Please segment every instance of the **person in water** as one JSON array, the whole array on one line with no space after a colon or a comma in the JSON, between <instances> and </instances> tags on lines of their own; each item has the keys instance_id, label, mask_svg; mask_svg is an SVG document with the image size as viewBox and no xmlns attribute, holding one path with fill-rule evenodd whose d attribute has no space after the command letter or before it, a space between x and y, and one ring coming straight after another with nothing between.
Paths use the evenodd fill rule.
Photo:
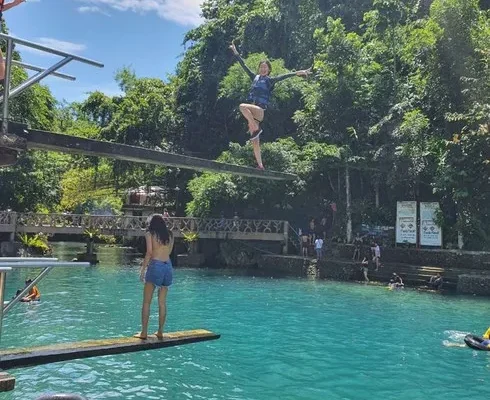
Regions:
<instances>
[{"instance_id":1,"label":"person in water","mask_svg":"<svg viewBox=\"0 0 490 400\"><path fill-rule=\"evenodd\" d=\"M39 301L41 297L41 294L39 290L35 284L30 290L27 296L23 297L21 300L21 302ZM25 282L25 286L27 286L32 283L32 279L27 279Z\"/></svg>"},{"instance_id":2,"label":"person in water","mask_svg":"<svg viewBox=\"0 0 490 400\"><path fill-rule=\"evenodd\" d=\"M486 346L489 348L490 348L490 326L483 335L482 338L484 339L481 343L481 345Z\"/></svg>"},{"instance_id":3,"label":"person in water","mask_svg":"<svg viewBox=\"0 0 490 400\"><path fill-rule=\"evenodd\" d=\"M168 229L163 216L156 214L151 217L147 231L145 235L146 243L146 254L140 270L140 279L144 282L143 301L141 316L142 322L142 331L133 336L142 339L147 339L148 333L148 326L150 307L155 288L158 288L159 321L158 330L155 334L159 339L163 339L163 328L165 323L167 310L166 305L167 292L173 281L173 269L170 257L173 248L174 240L173 235Z\"/></svg>"},{"instance_id":4,"label":"person in water","mask_svg":"<svg viewBox=\"0 0 490 400\"><path fill-rule=\"evenodd\" d=\"M230 46L230 48L242 67L252 80L252 85L247 99L248 103L242 103L239 107L241 112L247 121L256 160L258 165L258 169L264 170L261 156L259 136L262 132L260 125L264 119L265 111L269 104L272 92L276 83L290 77L297 76L308 76L311 72L311 68L306 70L302 70L285 74L274 77L269 77L272 70L271 64L268 60L264 60L259 63L258 74L253 73L242 59L233 42Z\"/></svg>"}]
</instances>

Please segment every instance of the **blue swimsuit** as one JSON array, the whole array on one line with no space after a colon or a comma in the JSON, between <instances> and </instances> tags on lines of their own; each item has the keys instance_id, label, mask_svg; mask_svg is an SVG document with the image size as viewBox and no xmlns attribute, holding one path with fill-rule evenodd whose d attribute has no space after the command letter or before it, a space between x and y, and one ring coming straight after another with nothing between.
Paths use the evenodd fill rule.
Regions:
<instances>
[{"instance_id":1,"label":"blue swimsuit","mask_svg":"<svg viewBox=\"0 0 490 400\"><path fill-rule=\"evenodd\" d=\"M240 64L245 71L253 81L247 100L265 110L269 104L272 92L276 83L287 78L295 76L297 72L292 72L274 77L258 75L254 74L246 65L241 57L237 54L237 58Z\"/></svg>"}]
</instances>

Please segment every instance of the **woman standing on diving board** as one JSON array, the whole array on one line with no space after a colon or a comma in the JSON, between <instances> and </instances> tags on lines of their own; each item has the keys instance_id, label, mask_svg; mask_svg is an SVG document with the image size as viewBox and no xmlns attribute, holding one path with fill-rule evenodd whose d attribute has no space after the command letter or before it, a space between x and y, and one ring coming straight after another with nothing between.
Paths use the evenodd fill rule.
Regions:
<instances>
[{"instance_id":1,"label":"woman standing on diving board","mask_svg":"<svg viewBox=\"0 0 490 400\"><path fill-rule=\"evenodd\" d=\"M259 124L263 121L265 111L269 103L272 92L276 83L287 78L295 76L307 76L311 73L311 69L298 71L285 74L274 77L270 77L271 65L268 60L264 60L259 63L259 69L257 75L252 72L246 65L240 56L233 42L230 47L233 53L238 59L239 63L253 81L247 101L251 103L242 103L239 107L241 112L248 122L248 126L251 137L250 139L253 145L254 153L259 169L264 170L262 162L259 137L262 132Z\"/></svg>"}]
</instances>

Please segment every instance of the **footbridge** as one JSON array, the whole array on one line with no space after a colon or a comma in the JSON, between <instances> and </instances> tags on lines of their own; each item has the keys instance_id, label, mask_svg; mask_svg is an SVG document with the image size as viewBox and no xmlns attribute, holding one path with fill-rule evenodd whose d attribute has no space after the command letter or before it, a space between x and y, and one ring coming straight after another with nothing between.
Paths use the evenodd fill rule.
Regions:
<instances>
[{"instance_id":1,"label":"footbridge","mask_svg":"<svg viewBox=\"0 0 490 400\"><path fill-rule=\"evenodd\" d=\"M46 234L83 235L87 229L96 230L101 234L108 235L131 237L144 236L147 225L147 216L142 216L67 214L18 213L5 211L0 213L0 233L9 233L12 239L19 233L35 234L41 232ZM177 217L170 217L166 219L168 227L173 233L176 238L184 237L186 233L193 232L198 234L199 239L223 239L273 241L288 243L289 222L279 220L233 219L197 218Z\"/></svg>"}]
</instances>

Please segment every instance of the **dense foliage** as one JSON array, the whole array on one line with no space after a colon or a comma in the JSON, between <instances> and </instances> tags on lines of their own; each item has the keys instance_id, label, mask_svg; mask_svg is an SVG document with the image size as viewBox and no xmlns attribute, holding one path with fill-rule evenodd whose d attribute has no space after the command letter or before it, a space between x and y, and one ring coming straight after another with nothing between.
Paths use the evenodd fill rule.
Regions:
<instances>
[{"instance_id":1,"label":"dense foliage","mask_svg":"<svg viewBox=\"0 0 490 400\"><path fill-rule=\"evenodd\" d=\"M205 22L185 35L186 51L174 74L166 80L136 77L131 70L121 69L116 78L124 94L113 97L94 91L83 103L57 104L46 87L36 86L15 101L11 115L36 127L105 140L178 152L233 163L253 166L252 149L246 142L246 125L237 108L245 100L250 81L227 48L233 39L252 70L263 57L272 59L273 75L314 66L314 75L308 79L292 78L277 84L271 109L265 114L263 155L266 168L297 173L295 182L272 182L212 173L198 174L188 171L108 160L28 152L15 167L0 171L0 207L21 210L69 211L88 212L101 209L116 212L120 209L125 188L154 184L168 188L168 204L178 212L198 216L226 214L262 218L283 218L304 225L308 218L323 216L334 202L338 210L333 231L344 234L351 221L355 229L361 223L393 225L396 200L439 201L442 207L445 242L455 243L458 229L464 236L466 249L490 249L490 2L482 0L238 0L206 0L201 8ZM16 67L14 80L21 80L25 72Z\"/></svg>"}]
</instances>

